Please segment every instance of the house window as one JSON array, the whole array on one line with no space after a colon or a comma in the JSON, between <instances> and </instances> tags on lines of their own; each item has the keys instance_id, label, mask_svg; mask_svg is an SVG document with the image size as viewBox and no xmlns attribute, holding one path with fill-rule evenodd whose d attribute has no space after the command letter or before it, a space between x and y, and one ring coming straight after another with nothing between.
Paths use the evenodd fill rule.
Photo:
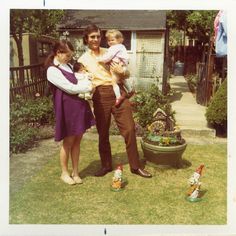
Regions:
<instances>
[{"instance_id":1,"label":"house window","mask_svg":"<svg viewBox=\"0 0 236 236\"><path fill-rule=\"evenodd\" d=\"M127 50L131 50L131 31L121 31L123 35L124 39L123 43ZM102 32L104 37L102 37L101 46L102 47L108 48L108 45L107 44L105 35L106 31L104 31Z\"/></svg>"},{"instance_id":2,"label":"house window","mask_svg":"<svg viewBox=\"0 0 236 236\"><path fill-rule=\"evenodd\" d=\"M38 55L42 57L44 57L48 55L50 51L51 47L51 44L49 43L41 42L37 42L38 50Z\"/></svg>"},{"instance_id":3,"label":"house window","mask_svg":"<svg viewBox=\"0 0 236 236\"><path fill-rule=\"evenodd\" d=\"M189 46L194 46L194 40L193 39L189 39Z\"/></svg>"}]
</instances>

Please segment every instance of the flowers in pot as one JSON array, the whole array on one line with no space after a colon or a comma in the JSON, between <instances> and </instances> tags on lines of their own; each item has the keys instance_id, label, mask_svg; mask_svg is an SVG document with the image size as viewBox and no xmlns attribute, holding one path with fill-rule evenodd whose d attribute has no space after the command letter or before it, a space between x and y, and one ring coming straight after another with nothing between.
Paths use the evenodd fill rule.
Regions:
<instances>
[{"instance_id":1,"label":"flowers in pot","mask_svg":"<svg viewBox=\"0 0 236 236\"><path fill-rule=\"evenodd\" d=\"M152 162L156 164L169 165L176 167L179 167L183 152L186 148L186 141L182 138L180 129L174 125L175 123L172 117L167 115L162 109L158 108L153 115L153 122L147 126L147 129L141 140L141 144L144 154L144 158L148 161Z\"/></svg>"}]
</instances>

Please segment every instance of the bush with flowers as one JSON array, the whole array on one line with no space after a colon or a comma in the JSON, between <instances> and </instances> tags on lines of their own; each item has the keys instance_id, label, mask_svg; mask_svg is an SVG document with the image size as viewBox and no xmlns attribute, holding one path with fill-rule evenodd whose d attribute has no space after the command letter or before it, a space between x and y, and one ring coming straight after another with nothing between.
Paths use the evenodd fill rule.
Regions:
<instances>
[{"instance_id":1,"label":"bush with flowers","mask_svg":"<svg viewBox=\"0 0 236 236\"><path fill-rule=\"evenodd\" d=\"M25 151L34 145L36 140L41 138L40 134L46 136L40 132L41 128L46 125L51 127L54 122L54 117L53 106L51 97L41 97L40 94L36 93L35 98L31 99L25 99L20 96L16 97L15 101L10 104L10 152L13 153L23 152Z\"/></svg>"},{"instance_id":2,"label":"bush with flowers","mask_svg":"<svg viewBox=\"0 0 236 236\"><path fill-rule=\"evenodd\" d=\"M150 125L153 120L153 114L156 110L157 108L161 108L167 115L173 118L174 118L174 113L172 110L171 105L168 99L168 96L164 96L156 85L152 84L149 88L141 91L139 91L130 99L133 107L135 121L144 129L146 129L148 125Z\"/></svg>"}]
</instances>

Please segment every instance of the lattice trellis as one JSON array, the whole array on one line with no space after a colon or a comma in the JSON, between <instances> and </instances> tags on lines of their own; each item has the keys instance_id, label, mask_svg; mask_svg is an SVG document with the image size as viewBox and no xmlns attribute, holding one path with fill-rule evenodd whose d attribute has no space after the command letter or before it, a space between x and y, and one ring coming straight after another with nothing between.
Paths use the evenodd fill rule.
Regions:
<instances>
[{"instance_id":1,"label":"lattice trellis","mask_svg":"<svg viewBox=\"0 0 236 236\"><path fill-rule=\"evenodd\" d=\"M164 42L162 38L162 34L158 33L155 33L144 32L140 33L137 33L137 48L136 52L137 60L137 77L142 78L152 78L161 77L163 69L162 70L163 60L163 52Z\"/></svg>"},{"instance_id":2,"label":"lattice trellis","mask_svg":"<svg viewBox=\"0 0 236 236\"><path fill-rule=\"evenodd\" d=\"M162 51L162 35L159 33L154 33L145 32L141 33L137 33L137 52L144 52L157 53L161 53Z\"/></svg>"}]
</instances>

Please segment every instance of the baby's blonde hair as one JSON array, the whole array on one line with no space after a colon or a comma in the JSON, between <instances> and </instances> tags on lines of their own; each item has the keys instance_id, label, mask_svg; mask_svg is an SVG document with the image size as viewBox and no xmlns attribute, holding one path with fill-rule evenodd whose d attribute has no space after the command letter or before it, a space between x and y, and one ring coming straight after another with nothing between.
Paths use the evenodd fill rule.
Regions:
<instances>
[{"instance_id":1,"label":"baby's blonde hair","mask_svg":"<svg viewBox=\"0 0 236 236\"><path fill-rule=\"evenodd\" d=\"M119 43L123 43L124 38L122 33L118 30L114 29L110 29L112 30L107 30L106 35L105 33L106 38L110 38L108 37L113 36L121 42Z\"/></svg>"}]
</instances>

